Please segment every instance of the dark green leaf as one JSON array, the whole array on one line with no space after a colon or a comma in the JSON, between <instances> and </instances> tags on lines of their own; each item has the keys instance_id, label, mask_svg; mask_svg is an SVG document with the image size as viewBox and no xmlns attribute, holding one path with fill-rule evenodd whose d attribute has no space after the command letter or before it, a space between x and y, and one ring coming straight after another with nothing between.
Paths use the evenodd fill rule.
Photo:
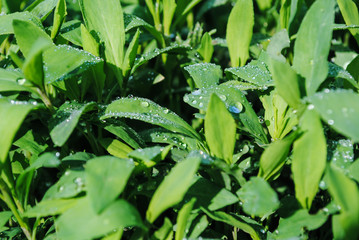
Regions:
<instances>
[{"instance_id":1,"label":"dark green leaf","mask_svg":"<svg viewBox=\"0 0 359 240\"><path fill-rule=\"evenodd\" d=\"M195 198L196 200L195 208L203 207L212 211L214 211L233 204L238 202L238 197L229 191L204 178L198 178L192 186L191 186L186 194L185 199L188 200Z\"/></svg>"},{"instance_id":2,"label":"dark green leaf","mask_svg":"<svg viewBox=\"0 0 359 240\"><path fill-rule=\"evenodd\" d=\"M103 128L106 130L115 135L133 148L135 149L139 148L144 145L144 143L140 136L131 128L125 124L120 122L118 122L117 125L112 125L112 124L105 127Z\"/></svg>"},{"instance_id":3,"label":"dark green leaf","mask_svg":"<svg viewBox=\"0 0 359 240\"><path fill-rule=\"evenodd\" d=\"M153 167L157 162L164 160L166 156L170 150L172 146L170 145L164 148L164 147L157 146L140 149L137 149L132 152L131 151L127 156L134 159L147 168Z\"/></svg>"},{"instance_id":4,"label":"dark green leaf","mask_svg":"<svg viewBox=\"0 0 359 240\"><path fill-rule=\"evenodd\" d=\"M130 72L130 70L132 67L134 63L138 49L139 43L140 30L138 29L133 37L133 38L129 46L126 51L123 62L122 70L123 72L123 76L127 76Z\"/></svg>"}]
</instances>

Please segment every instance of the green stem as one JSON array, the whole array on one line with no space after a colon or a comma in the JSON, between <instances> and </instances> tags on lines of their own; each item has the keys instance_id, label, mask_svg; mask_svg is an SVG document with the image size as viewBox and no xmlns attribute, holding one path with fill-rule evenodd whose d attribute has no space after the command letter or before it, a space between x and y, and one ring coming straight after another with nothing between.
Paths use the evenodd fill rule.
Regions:
<instances>
[{"instance_id":1,"label":"green stem","mask_svg":"<svg viewBox=\"0 0 359 240\"><path fill-rule=\"evenodd\" d=\"M7 206L8 206L14 215L18 222L27 239L29 240L33 240L31 231L28 226L28 225L25 221L20 215L17 208L13 198L12 197L10 193L10 190L6 184L3 180L4 179L0 179L0 190L2 194L2 197Z\"/></svg>"},{"instance_id":2,"label":"green stem","mask_svg":"<svg viewBox=\"0 0 359 240\"><path fill-rule=\"evenodd\" d=\"M51 112L52 113L56 112L55 111L52 104L50 100L45 92L38 88L37 87L37 92L41 98L43 102L46 106Z\"/></svg>"}]
</instances>

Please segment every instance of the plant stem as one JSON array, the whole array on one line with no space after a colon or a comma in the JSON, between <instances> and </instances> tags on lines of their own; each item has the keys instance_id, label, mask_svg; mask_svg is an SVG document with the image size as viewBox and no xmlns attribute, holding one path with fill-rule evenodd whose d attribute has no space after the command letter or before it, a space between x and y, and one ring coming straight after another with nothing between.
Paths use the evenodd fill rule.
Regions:
<instances>
[{"instance_id":1,"label":"plant stem","mask_svg":"<svg viewBox=\"0 0 359 240\"><path fill-rule=\"evenodd\" d=\"M41 98L43 102L46 106L51 112L52 113L56 112L55 111L51 102L46 93L41 90L42 89L37 88L37 92Z\"/></svg>"},{"instance_id":2,"label":"plant stem","mask_svg":"<svg viewBox=\"0 0 359 240\"><path fill-rule=\"evenodd\" d=\"M0 179L0 189L4 201L10 209L14 215L18 222L27 239L29 240L33 240L31 231L28 226L28 225L20 215L17 208L13 198L12 197L10 193L10 190L6 184L3 180L4 179Z\"/></svg>"}]
</instances>

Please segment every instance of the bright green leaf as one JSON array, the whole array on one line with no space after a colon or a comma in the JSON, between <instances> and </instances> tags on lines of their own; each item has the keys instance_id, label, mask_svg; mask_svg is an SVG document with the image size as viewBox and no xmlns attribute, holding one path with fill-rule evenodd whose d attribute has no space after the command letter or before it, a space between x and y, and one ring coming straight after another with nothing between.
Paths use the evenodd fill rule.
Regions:
<instances>
[{"instance_id":1,"label":"bright green leaf","mask_svg":"<svg viewBox=\"0 0 359 240\"><path fill-rule=\"evenodd\" d=\"M271 187L264 179L257 177L253 177L236 192L239 198L243 203L243 210L248 214L262 217L267 216L274 212L279 206L279 202L278 197L275 191Z\"/></svg>"},{"instance_id":2,"label":"bright green leaf","mask_svg":"<svg viewBox=\"0 0 359 240\"><path fill-rule=\"evenodd\" d=\"M125 54L122 68L123 74L125 77L129 74L132 67L135 61L139 44L139 41L140 31L138 28L130 44L127 49Z\"/></svg>"},{"instance_id":3,"label":"bright green leaf","mask_svg":"<svg viewBox=\"0 0 359 240\"><path fill-rule=\"evenodd\" d=\"M131 174L134 168L134 165L132 161L109 156L102 156L89 160L86 164L85 170L85 174L87 185L87 192L91 205L96 213L100 213L116 199L121 193L124 189Z\"/></svg>"},{"instance_id":4,"label":"bright green leaf","mask_svg":"<svg viewBox=\"0 0 359 240\"><path fill-rule=\"evenodd\" d=\"M214 86L218 84L220 79L222 76L222 71L220 66L218 65L213 64L209 63L199 63L197 64L189 65L184 68L190 75L193 79L196 84L196 86L200 88L205 87L209 87Z\"/></svg>"},{"instance_id":5,"label":"bright green leaf","mask_svg":"<svg viewBox=\"0 0 359 240\"><path fill-rule=\"evenodd\" d=\"M333 128L340 133L352 139L353 141L358 142L359 140L359 129L355 126L358 126L359 122L359 96L358 94L348 90L340 90L330 91L327 89L322 92L318 93L308 99L313 104L314 110L318 112L323 119Z\"/></svg>"},{"instance_id":6,"label":"bright green leaf","mask_svg":"<svg viewBox=\"0 0 359 240\"><path fill-rule=\"evenodd\" d=\"M26 11L24 12L17 12L0 16L0 27L1 25L0 31L0 35L12 34L14 33L13 24L12 25L14 19L25 21L30 21L39 27L42 27L40 20L37 17L30 13Z\"/></svg>"},{"instance_id":7,"label":"bright green leaf","mask_svg":"<svg viewBox=\"0 0 359 240\"><path fill-rule=\"evenodd\" d=\"M107 152L116 157L121 158L126 158L129 153L133 151L133 149L126 144L116 139L107 138L103 138L99 140L100 144L105 148Z\"/></svg>"},{"instance_id":8,"label":"bright green leaf","mask_svg":"<svg viewBox=\"0 0 359 240\"><path fill-rule=\"evenodd\" d=\"M57 111L53 117L50 122L50 130L51 128L50 135L52 140L56 145L61 146L66 142L77 125L79 121L82 114L86 112L94 109L95 103L93 102L85 104L81 104L74 102L70 102L72 103L67 102L62 105Z\"/></svg>"},{"instance_id":9,"label":"bright green leaf","mask_svg":"<svg viewBox=\"0 0 359 240\"><path fill-rule=\"evenodd\" d=\"M293 68L302 76L305 78L305 83L306 91L309 96L314 94L320 85L325 79L328 73L328 69L327 60L329 52L332 35L332 25L334 22L334 0L317 0L312 5L306 14L300 26L294 48Z\"/></svg>"},{"instance_id":10,"label":"bright green leaf","mask_svg":"<svg viewBox=\"0 0 359 240\"><path fill-rule=\"evenodd\" d=\"M346 24L347 25L359 25L359 14L357 6L355 2L351 0L337 0L338 4L339 7L343 17ZM350 28L349 30L356 40L359 45L359 29L355 28Z\"/></svg>"},{"instance_id":11,"label":"bright green leaf","mask_svg":"<svg viewBox=\"0 0 359 240\"><path fill-rule=\"evenodd\" d=\"M196 201L196 199L194 198L184 205L178 213L177 220L177 224L175 236L175 240L181 240L185 237L187 222L190 216L193 206Z\"/></svg>"},{"instance_id":12,"label":"bright green leaf","mask_svg":"<svg viewBox=\"0 0 359 240\"><path fill-rule=\"evenodd\" d=\"M228 164L232 163L233 152L234 150L236 138L236 124L232 116L228 111L225 105L222 101L216 94L212 94L208 107L205 119L204 128L205 126L205 135L207 143L210 149L212 154L217 157L225 160Z\"/></svg>"},{"instance_id":13,"label":"bright green leaf","mask_svg":"<svg viewBox=\"0 0 359 240\"><path fill-rule=\"evenodd\" d=\"M249 56L249 48L252 37L252 34L254 22L253 0L238 0L232 10L229 16L227 27L226 39L227 41L230 56L231 60L231 64L233 67L244 66Z\"/></svg>"},{"instance_id":14,"label":"bright green leaf","mask_svg":"<svg viewBox=\"0 0 359 240\"><path fill-rule=\"evenodd\" d=\"M43 217L57 215L61 214L67 210L71 208L77 203L78 199L76 198L72 198L68 199L60 199L44 200L39 203L32 208L28 209L24 214L24 216L31 218L38 217Z\"/></svg>"},{"instance_id":15,"label":"bright green leaf","mask_svg":"<svg viewBox=\"0 0 359 240\"><path fill-rule=\"evenodd\" d=\"M176 165L164 179L156 190L150 202L146 213L146 217L149 222L153 223L162 212L180 202L183 198L189 187L192 185L193 181L194 175L198 168L200 163L200 158L188 158L184 160L176 164Z\"/></svg>"},{"instance_id":16,"label":"bright green leaf","mask_svg":"<svg viewBox=\"0 0 359 240\"><path fill-rule=\"evenodd\" d=\"M290 47L290 41L287 30L286 29L282 29L282 30L278 32L271 38L267 48L266 51L271 58L284 63L286 62L286 58L282 55L282 50L286 48Z\"/></svg>"},{"instance_id":17,"label":"bright green leaf","mask_svg":"<svg viewBox=\"0 0 359 240\"><path fill-rule=\"evenodd\" d=\"M141 98L123 98L113 101L106 109L105 113L100 119L106 119L112 117L122 117L139 120L153 124L158 125L172 131L176 131L200 140L201 138L197 132L181 118L173 112L147 99Z\"/></svg>"},{"instance_id":18,"label":"bright green leaf","mask_svg":"<svg viewBox=\"0 0 359 240\"><path fill-rule=\"evenodd\" d=\"M310 209L313 200L318 190L319 183L326 166L326 153L327 155L326 141L320 119L314 110L307 110L303 115L300 121L300 130L302 131L302 135L294 143L293 149L292 164L293 179L295 186L296 197L304 208Z\"/></svg>"},{"instance_id":19,"label":"bright green leaf","mask_svg":"<svg viewBox=\"0 0 359 240\"><path fill-rule=\"evenodd\" d=\"M206 62L210 62L213 54L214 48L212 43L212 39L210 35L209 35L207 31L202 37L200 46L197 50L199 54L203 57L203 61Z\"/></svg>"},{"instance_id":20,"label":"bright green leaf","mask_svg":"<svg viewBox=\"0 0 359 240\"><path fill-rule=\"evenodd\" d=\"M134 207L126 201L122 199L117 200L111 204L99 215L92 209L89 198L85 197L78 200L76 204L65 212L58 218L56 219L55 223L57 231L57 236L59 240L76 239L80 240L85 239L92 239L100 237L112 231L120 228L137 226L143 228L144 228L140 215Z\"/></svg>"},{"instance_id":21,"label":"bright green leaf","mask_svg":"<svg viewBox=\"0 0 359 240\"><path fill-rule=\"evenodd\" d=\"M51 33L51 38L54 39L55 39L64 21L67 14L66 0L58 0L55 10L54 15L53 23L53 27Z\"/></svg>"},{"instance_id":22,"label":"bright green leaf","mask_svg":"<svg viewBox=\"0 0 359 240\"><path fill-rule=\"evenodd\" d=\"M27 115L35 106L26 102L22 102L14 101L14 103L9 101L5 99L0 99L0 116L2 116L0 119L0 167L1 169L7 157L8 152L12 144L13 139L16 133Z\"/></svg>"}]
</instances>

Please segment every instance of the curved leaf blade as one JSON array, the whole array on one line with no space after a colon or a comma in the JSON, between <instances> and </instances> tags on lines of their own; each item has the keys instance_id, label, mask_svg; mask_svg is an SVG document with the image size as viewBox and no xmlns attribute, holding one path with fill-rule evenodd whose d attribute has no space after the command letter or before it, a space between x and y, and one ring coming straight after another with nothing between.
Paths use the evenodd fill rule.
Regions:
<instances>
[{"instance_id":1,"label":"curved leaf blade","mask_svg":"<svg viewBox=\"0 0 359 240\"><path fill-rule=\"evenodd\" d=\"M103 120L112 117L122 117L139 120L163 127L169 130L185 134L194 138L198 140L202 140L200 136L194 129L175 113L147 99L143 98L123 98L113 101L106 109L104 115L100 117Z\"/></svg>"}]
</instances>

